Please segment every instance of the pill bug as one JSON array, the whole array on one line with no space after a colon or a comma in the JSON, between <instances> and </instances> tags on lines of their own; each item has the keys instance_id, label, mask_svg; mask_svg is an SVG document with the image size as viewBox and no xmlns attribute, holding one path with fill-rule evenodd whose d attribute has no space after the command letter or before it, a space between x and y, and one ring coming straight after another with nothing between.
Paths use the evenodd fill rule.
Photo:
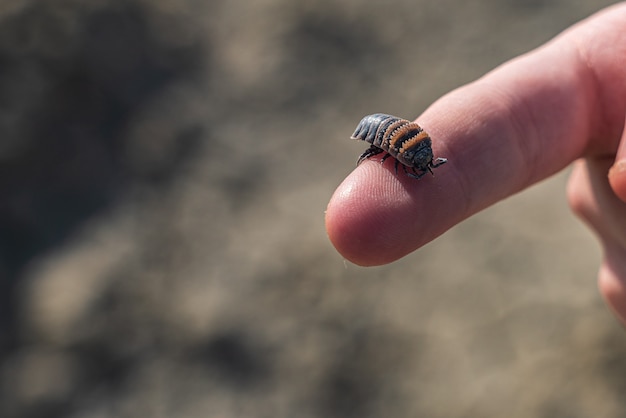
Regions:
<instances>
[{"instance_id":1,"label":"pill bug","mask_svg":"<svg viewBox=\"0 0 626 418\"><path fill-rule=\"evenodd\" d=\"M357 160L357 166L364 160L383 152L388 153L381 158L381 163L391 156L395 158L395 169L397 174L398 166L401 163L404 171L409 177L419 179L428 172L434 175L432 169L437 167L447 162L446 158L439 158L433 159L432 142L428 134L416 123L388 114L377 113L366 116L361 120L351 138L366 141L372 144ZM410 173L407 168L411 169Z\"/></svg>"}]
</instances>

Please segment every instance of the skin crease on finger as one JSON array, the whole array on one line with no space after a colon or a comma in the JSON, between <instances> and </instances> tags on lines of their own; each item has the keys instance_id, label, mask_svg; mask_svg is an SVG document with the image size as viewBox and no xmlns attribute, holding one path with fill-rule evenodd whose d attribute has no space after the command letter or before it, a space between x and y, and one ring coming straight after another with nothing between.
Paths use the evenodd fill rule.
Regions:
<instances>
[{"instance_id":1,"label":"skin crease on finger","mask_svg":"<svg viewBox=\"0 0 626 418\"><path fill-rule=\"evenodd\" d=\"M591 155L615 155L623 127L626 99L623 65L626 60L626 42L621 40L626 22L626 6L622 4L583 21L541 48L503 65L472 84L457 89L436 102L417 121L432 137L435 157L446 157L449 163L436 170L435 177L426 176L418 181L395 173L390 161L381 166L375 157L356 168L338 188L329 203L326 215L327 232L336 249L348 260L363 266L386 264L404 256L435 238L457 223L492 204L559 171L578 158ZM618 184L622 189L626 182L619 179Z\"/></svg>"}]
</instances>

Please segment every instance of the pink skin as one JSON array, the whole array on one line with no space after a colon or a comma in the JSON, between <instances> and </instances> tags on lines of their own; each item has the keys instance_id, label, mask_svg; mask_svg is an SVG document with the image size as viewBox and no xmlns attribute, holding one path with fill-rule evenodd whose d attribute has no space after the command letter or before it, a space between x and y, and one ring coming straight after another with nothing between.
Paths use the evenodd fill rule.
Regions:
<instances>
[{"instance_id":1,"label":"pink skin","mask_svg":"<svg viewBox=\"0 0 626 418\"><path fill-rule=\"evenodd\" d=\"M363 266L381 265L399 259L439 236L451 227L479 211L559 171L578 159L568 187L570 205L576 213L596 231L604 247L604 257L599 274L599 289L621 320L626 324L626 134L623 129L626 113L626 3L611 7L574 26L544 46L503 65L476 81L444 96L419 117L418 122L432 136L434 157L447 157L449 162L435 171L436 178L425 177L419 181L394 173L392 164L380 165L377 160L364 162L347 177L331 198L326 215L327 232L336 249L348 260Z\"/></svg>"}]
</instances>

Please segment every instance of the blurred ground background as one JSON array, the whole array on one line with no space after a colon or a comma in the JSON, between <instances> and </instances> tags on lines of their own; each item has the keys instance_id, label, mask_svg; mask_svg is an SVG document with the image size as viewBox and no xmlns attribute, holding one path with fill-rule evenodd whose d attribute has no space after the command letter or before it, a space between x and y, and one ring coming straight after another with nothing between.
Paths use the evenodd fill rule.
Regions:
<instances>
[{"instance_id":1,"label":"blurred ground background","mask_svg":"<svg viewBox=\"0 0 626 418\"><path fill-rule=\"evenodd\" d=\"M365 145L347 139L362 115L381 111L413 118L445 92L472 80L506 60L543 43L574 22L607 5L609 1L386 1L194 0L54 1L2 0L0 12L0 417L591 417L622 417L626 411L626 337L597 294L595 279L600 253L592 235L569 213L564 195L565 172L472 218L414 254L388 266L365 269L344 262L328 241L322 224L326 203Z\"/></svg>"}]
</instances>

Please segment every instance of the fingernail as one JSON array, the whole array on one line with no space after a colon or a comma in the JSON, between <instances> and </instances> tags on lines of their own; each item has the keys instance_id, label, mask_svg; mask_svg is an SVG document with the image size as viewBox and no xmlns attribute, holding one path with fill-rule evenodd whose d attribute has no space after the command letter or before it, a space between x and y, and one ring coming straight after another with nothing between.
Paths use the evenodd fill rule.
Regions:
<instances>
[{"instance_id":1,"label":"fingernail","mask_svg":"<svg viewBox=\"0 0 626 418\"><path fill-rule=\"evenodd\" d=\"M608 176L611 177L615 175L621 175L621 174L626 172L626 159L622 159L622 160L615 162L611 168L609 169Z\"/></svg>"}]
</instances>

